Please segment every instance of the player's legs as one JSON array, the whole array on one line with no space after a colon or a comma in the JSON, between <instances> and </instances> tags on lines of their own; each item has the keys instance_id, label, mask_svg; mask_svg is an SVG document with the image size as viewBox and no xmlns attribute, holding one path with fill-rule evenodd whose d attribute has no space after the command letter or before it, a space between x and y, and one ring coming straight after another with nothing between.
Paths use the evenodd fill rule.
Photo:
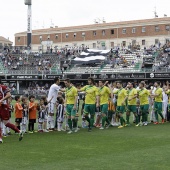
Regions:
<instances>
[{"instance_id":1,"label":"player's legs","mask_svg":"<svg viewBox=\"0 0 170 170\"><path fill-rule=\"evenodd\" d=\"M8 135L11 135L10 128L6 127L6 128ZM9 118L9 122L12 122L10 120Z\"/></svg>"},{"instance_id":2,"label":"player's legs","mask_svg":"<svg viewBox=\"0 0 170 170\"><path fill-rule=\"evenodd\" d=\"M129 105L127 106L126 119L126 124L127 126L130 125L130 120L129 122L130 118L131 107Z\"/></svg>"},{"instance_id":3,"label":"player's legs","mask_svg":"<svg viewBox=\"0 0 170 170\"><path fill-rule=\"evenodd\" d=\"M31 118L30 120L29 118L28 129L29 133L33 133L32 124Z\"/></svg>"},{"instance_id":4,"label":"player's legs","mask_svg":"<svg viewBox=\"0 0 170 170\"><path fill-rule=\"evenodd\" d=\"M104 129L105 123L106 121L107 123L109 128L110 124L110 122L107 116L106 116L108 112L108 104L103 104L102 106L101 104L101 108L102 120L102 127L99 129Z\"/></svg>"},{"instance_id":5,"label":"player's legs","mask_svg":"<svg viewBox=\"0 0 170 170\"><path fill-rule=\"evenodd\" d=\"M142 122L144 125L145 121L146 113L144 109L144 105L142 105L141 104L140 109L142 116Z\"/></svg>"},{"instance_id":6,"label":"player's legs","mask_svg":"<svg viewBox=\"0 0 170 170\"><path fill-rule=\"evenodd\" d=\"M63 131L62 125L64 120L64 117L63 119L62 115L59 117L57 117L57 130L59 131Z\"/></svg>"},{"instance_id":7,"label":"player's legs","mask_svg":"<svg viewBox=\"0 0 170 170\"><path fill-rule=\"evenodd\" d=\"M8 106L4 105L4 106L0 108L0 117L5 126L10 128L16 132L16 133L20 133L20 131L14 124L10 123L9 118L10 120L9 109L8 111Z\"/></svg>"},{"instance_id":8,"label":"player's legs","mask_svg":"<svg viewBox=\"0 0 170 170\"><path fill-rule=\"evenodd\" d=\"M2 133L5 138L7 136L6 129L7 128L4 124L3 122L2 125Z\"/></svg>"},{"instance_id":9,"label":"player's legs","mask_svg":"<svg viewBox=\"0 0 170 170\"><path fill-rule=\"evenodd\" d=\"M101 115L100 108L98 107L97 106L95 112L96 118L95 125L96 127L100 127Z\"/></svg>"},{"instance_id":10,"label":"player's legs","mask_svg":"<svg viewBox=\"0 0 170 170\"><path fill-rule=\"evenodd\" d=\"M154 103L151 107L150 116L150 121L152 122L156 122L155 110L155 106Z\"/></svg>"},{"instance_id":11,"label":"player's legs","mask_svg":"<svg viewBox=\"0 0 170 170\"><path fill-rule=\"evenodd\" d=\"M47 129L47 121L48 117L46 113L43 124L43 132L49 132Z\"/></svg>"},{"instance_id":12,"label":"player's legs","mask_svg":"<svg viewBox=\"0 0 170 170\"><path fill-rule=\"evenodd\" d=\"M36 123L36 119L29 119L29 125L28 123L29 129L29 133L37 132L34 130L34 124Z\"/></svg>"},{"instance_id":13,"label":"player's legs","mask_svg":"<svg viewBox=\"0 0 170 170\"><path fill-rule=\"evenodd\" d=\"M147 105L144 105L143 109L144 115L145 126L146 124L147 126L148 120L149 108L149 104L145 104Z\"/></svg>"},{"instance_id":14,"label":"player's legs","mask_svg":"<svg viewBox=\"0 0 170 170\"><path fill-rule=\"evenodd\" d=\"M70 129L69 133L72 133L72 129L73 125L72 127L71 113L71 106L67 104L66 108L66 112L68 120L69 129Z\"/></svg>"},{"instance_id":15,"label":"player's legs","mask_svg":"<svg viewBox=\"0 0 170 170\"><path fill-rule=\"evenodd\" d=\"M120 119L120 123L121 125L117 128L123 128L125 124L125 121L123 117L123 113L125 112L125 106L117 106L117 111Z\"/></svg>"},{"instance_id":16,"label":"player's legs","mask_svg":"<svg viewBox=\"0 0 170 170\"><path fill-rule=\"evenodd\" d=\"M3 122L5 125L5 126L10 128L16 132L16 133L20 133L20 131L15 125L11 123L7 120L3 120Z\"/></svg>"},{"instance_id":17,"label":"player's legs","mask_svg":"<svg viewBox=\"0 0 170 170\"><path fill-rule=\"evenodd\" d=\"M51 129L54 130L55 125L54 114L51 113Z\"/></svg>"},{"instance_id":18,"label":"player's legs","mask_svg":"<svg viewBox=\"0 0 170 170\"><path fill-rule=\"evenodd\" d=\"M9 122L9 120L3 120L3 124L4 123L6 127L8 127L13 130L17 133L19 133L19 140L20 142L23 138L23 132L18 129L15 125Z\"/></svg>"},{"instance_id":19,"label":"player's legs","mask_svg":"<svg viewBox=\"0 0 170 170\"><path fill-rule=\"evenodd\" d=\"M27 121L28 121L27 117L23 117L23 129L24 133L27 133L27 128L26 130L27 125Z\"/></svg>"},{"instance_id":20,"label":"player's legs","mask_svg":"<svg viewBox=\"0 0 170 170\"><path fill-rule=\"evenodd\" d=\"M163 103L162 101L162 106L163 110L162 114L165 120L167 119L167 102L165 100Z\"/></svg>"},{"instance_id":21,"label":"player's legs","mask_svg":"<svg viewBox=\"0 0 170 170\"><path fill-rule=\"evenodd\" d=\"M85 104L84 109L84 113L83 113L85 120L89 123L88 127L91 128L90 125L90 120L89 116L90 110L90 105Z\"/></svg>"},{"instance_id":22,"label":"player's legs","mask_svg":"<svg viewBox=\"0 0 170 170\"><path fill-rule=\"evenodd\" d=\"M115 111L109 110L108 111L108 120L111 122L113 118L114 112Z\"/></svg>"},{"instance_id":23,"label":"player's legs","mask_svg":"<svg viewBox=\"0 0 170 170\"><path fill-rule=\"evenodd\" d=\"M131 111L134 115L135 116L135 120L136 126L139 126L139 117L137 113L137 110L136 105L131 105L130 108Z\"/></svg>"},{"instance_id":24,"label":"player's legs","mask_svg":"<svg viewBox=\"0 0 170 170\"><path fill-rule=\"evenodd\" d=\"M167 117L167 121L170 121L170 104L168 104L168 108Z\"/></svg>"},{"instance_id":25,"label":"player's legs","mask_svg":"<svg viewBox=\"0 0 170 170\"><path fill-rule=\"evenodd\" d=\"M49 103L48 108L48 116L47 120L48 124L47 125L47 129L54 130L55 123L53 122L55 122L54 119L54 103Z\"/></svg>"},{"instance_id":26,"label":"player's legs","mask_svg":"<svg viewBox=\"0 0 170 170\"><path fill-rule=\"evenodd\" d=\"M43 124L43 120L44 119L40 118L38 120L38 132L43 132L43 127L42 129Z\"/></svg>"},{"instance_id":27,"label":"player's legs","mask_svg":"<svg viewBox=\"0 0 170 170\"><path fill-rule=\"evenodd\" d=\"M154 107L155 119L155 124L158 124L158 103L156 102L154 102Z\"/></svg>"},{"instance_id":28,"label":"player's legs","mask_svg":"<svg viewBox=\"0 0 170 170\"><path fill-rule=\"evenodd\" d=\"M94 104L90 104L89 108L90 106L90 127L93 127L94 123L94 118L96 105Z\"/></svg>"},{"instance_id":29,"label":"player's legs","mask_svg":"<svg viewBox=\"0 0 170 170\"><path fill-rule=\"evenodd\" d=\"M157 105L158 103L158 113L162 119L162 123L164 123L164 118L162 112L162 102L158 102Z\"/></svg>"},{"instance_id":30,"label":"player's legs","mask_svg":"<svg viewBox=\"0 0 170 170\"><path fill-rule=\"evenodd\" d=\"M20 130L20 125L21 121L20 123L21 119L20 118L16 118L15 120L15 124L18 129Z\"/></svg>"},{"instance_id":31,"label":"player's legs","mask_svg":"<svg viewBox=\"0 0 170 170\"><path fill-rule=\"evenodd\" d=\"M76 114L76 110L73 109L74 105L72 105L71 108L71 118L74 131L77 132L77 123Z\"/></svg>"}]
</instances>

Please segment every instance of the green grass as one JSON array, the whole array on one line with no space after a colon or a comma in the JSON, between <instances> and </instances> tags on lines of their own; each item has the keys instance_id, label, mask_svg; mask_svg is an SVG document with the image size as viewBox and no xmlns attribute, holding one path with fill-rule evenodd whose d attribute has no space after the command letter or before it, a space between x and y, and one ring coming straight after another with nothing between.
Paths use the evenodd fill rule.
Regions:
<instances>
[{"instance_id":1,"label":"green grass","mask_svg":"<svg viewBox=\"0 0 170 170\"><path fill-rule=\"evenodd\" d=\"M134 125L121 129L114 127L102 131L95 128L91 133L87 132L87 129L82 129L77 133L69 135L64 132L37 133L24 135L23 141L19 142L17 135L13 135L4 139L4 144L0 145L0 163L1 161L0 169L5 170L44 170L113 170L126 169L133 170L158 170L156 169L165 170L169 170L170 163L169 159L170 151L170 139L169 130L170 126L169 122L164 124L156 125L150 125L146 127L135 127Z\"/></svg>"}]
</instances>

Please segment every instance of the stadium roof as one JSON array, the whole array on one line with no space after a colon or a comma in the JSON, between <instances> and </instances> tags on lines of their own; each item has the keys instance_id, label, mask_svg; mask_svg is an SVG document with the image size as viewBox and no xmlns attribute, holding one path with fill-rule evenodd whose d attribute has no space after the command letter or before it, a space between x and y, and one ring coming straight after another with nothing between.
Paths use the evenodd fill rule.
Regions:
<instances>
[{"instance_id":1,"label":"stadium roof","mask_svg":"<svg viewBox=\"0 0 170 170\"><path fill-rule=\"evenodd\" d=\"M49 28L33 30L33 34L36 33L34 34L43 33L47 33L56 31L60 32L58 31L64 31L68 30L68 31L76 29L82 29L82 30L86 29L90 29L95 27L97 28L111 26L115 27L118 26L126 26L136 24L147 24L145 25L152 23L156 24L155 23L159 22L159 24L162 22L167 22L169 21L170 23L170 17L165 17L163 18L144 19L140 20L122 21L118 22L102 23L86 25L75 26L63 27L59 27L57 26L53 28ZM16 33L15 36L18 34L25 34L28 32L19 32L21 33Z\"/></svg>"}]
</instances>

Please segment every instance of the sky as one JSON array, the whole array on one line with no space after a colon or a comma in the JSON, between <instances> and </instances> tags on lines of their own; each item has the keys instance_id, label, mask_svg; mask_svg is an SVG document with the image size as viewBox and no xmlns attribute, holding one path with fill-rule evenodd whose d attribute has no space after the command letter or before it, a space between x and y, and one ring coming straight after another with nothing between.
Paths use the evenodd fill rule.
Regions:
<instances>
[{"instance_id":1,"label":"sky","mask_svg":"<svg viewBox=\"0 0 170 170\"><path fill-rule=\"evenodd\" d=\"M56 26L60 27L65 26L71 26L80 25L93 24L95 20L101 22L104 18L106 22L112 22L142 19L154 18L154 12L156 6L158 17L163 17L166 13L170 18L170 12L169 8L170 4L170 0L143 0L139 1L135 0L103 0L84 0L86 1L78 0L32 0L32 30L37 29L48 28L51 26ZM1 18L0 31L0 36L7 38L14 42L14 34L20 32L27 31L27 9L28 7L24 4L24 0L0 0L0 14Z\"/></svg>"}]
</instances>

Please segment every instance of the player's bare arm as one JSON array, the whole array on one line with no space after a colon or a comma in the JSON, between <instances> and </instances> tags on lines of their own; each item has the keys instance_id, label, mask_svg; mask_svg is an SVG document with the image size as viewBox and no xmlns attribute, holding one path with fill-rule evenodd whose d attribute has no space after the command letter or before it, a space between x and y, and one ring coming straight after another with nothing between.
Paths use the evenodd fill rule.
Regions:
<instances>
[{"instance_id":1,"label":"player's bare arm","mask_svg":"<svg viewBox=\"0 0 170 170\"><path fill-rule=\"evenodd\" d=\"M1 103L5 100L6 100L11 97L11 94L12 93L8 92L5 97L0 100L0 104Z\"/></svg>"}]
</instances>

